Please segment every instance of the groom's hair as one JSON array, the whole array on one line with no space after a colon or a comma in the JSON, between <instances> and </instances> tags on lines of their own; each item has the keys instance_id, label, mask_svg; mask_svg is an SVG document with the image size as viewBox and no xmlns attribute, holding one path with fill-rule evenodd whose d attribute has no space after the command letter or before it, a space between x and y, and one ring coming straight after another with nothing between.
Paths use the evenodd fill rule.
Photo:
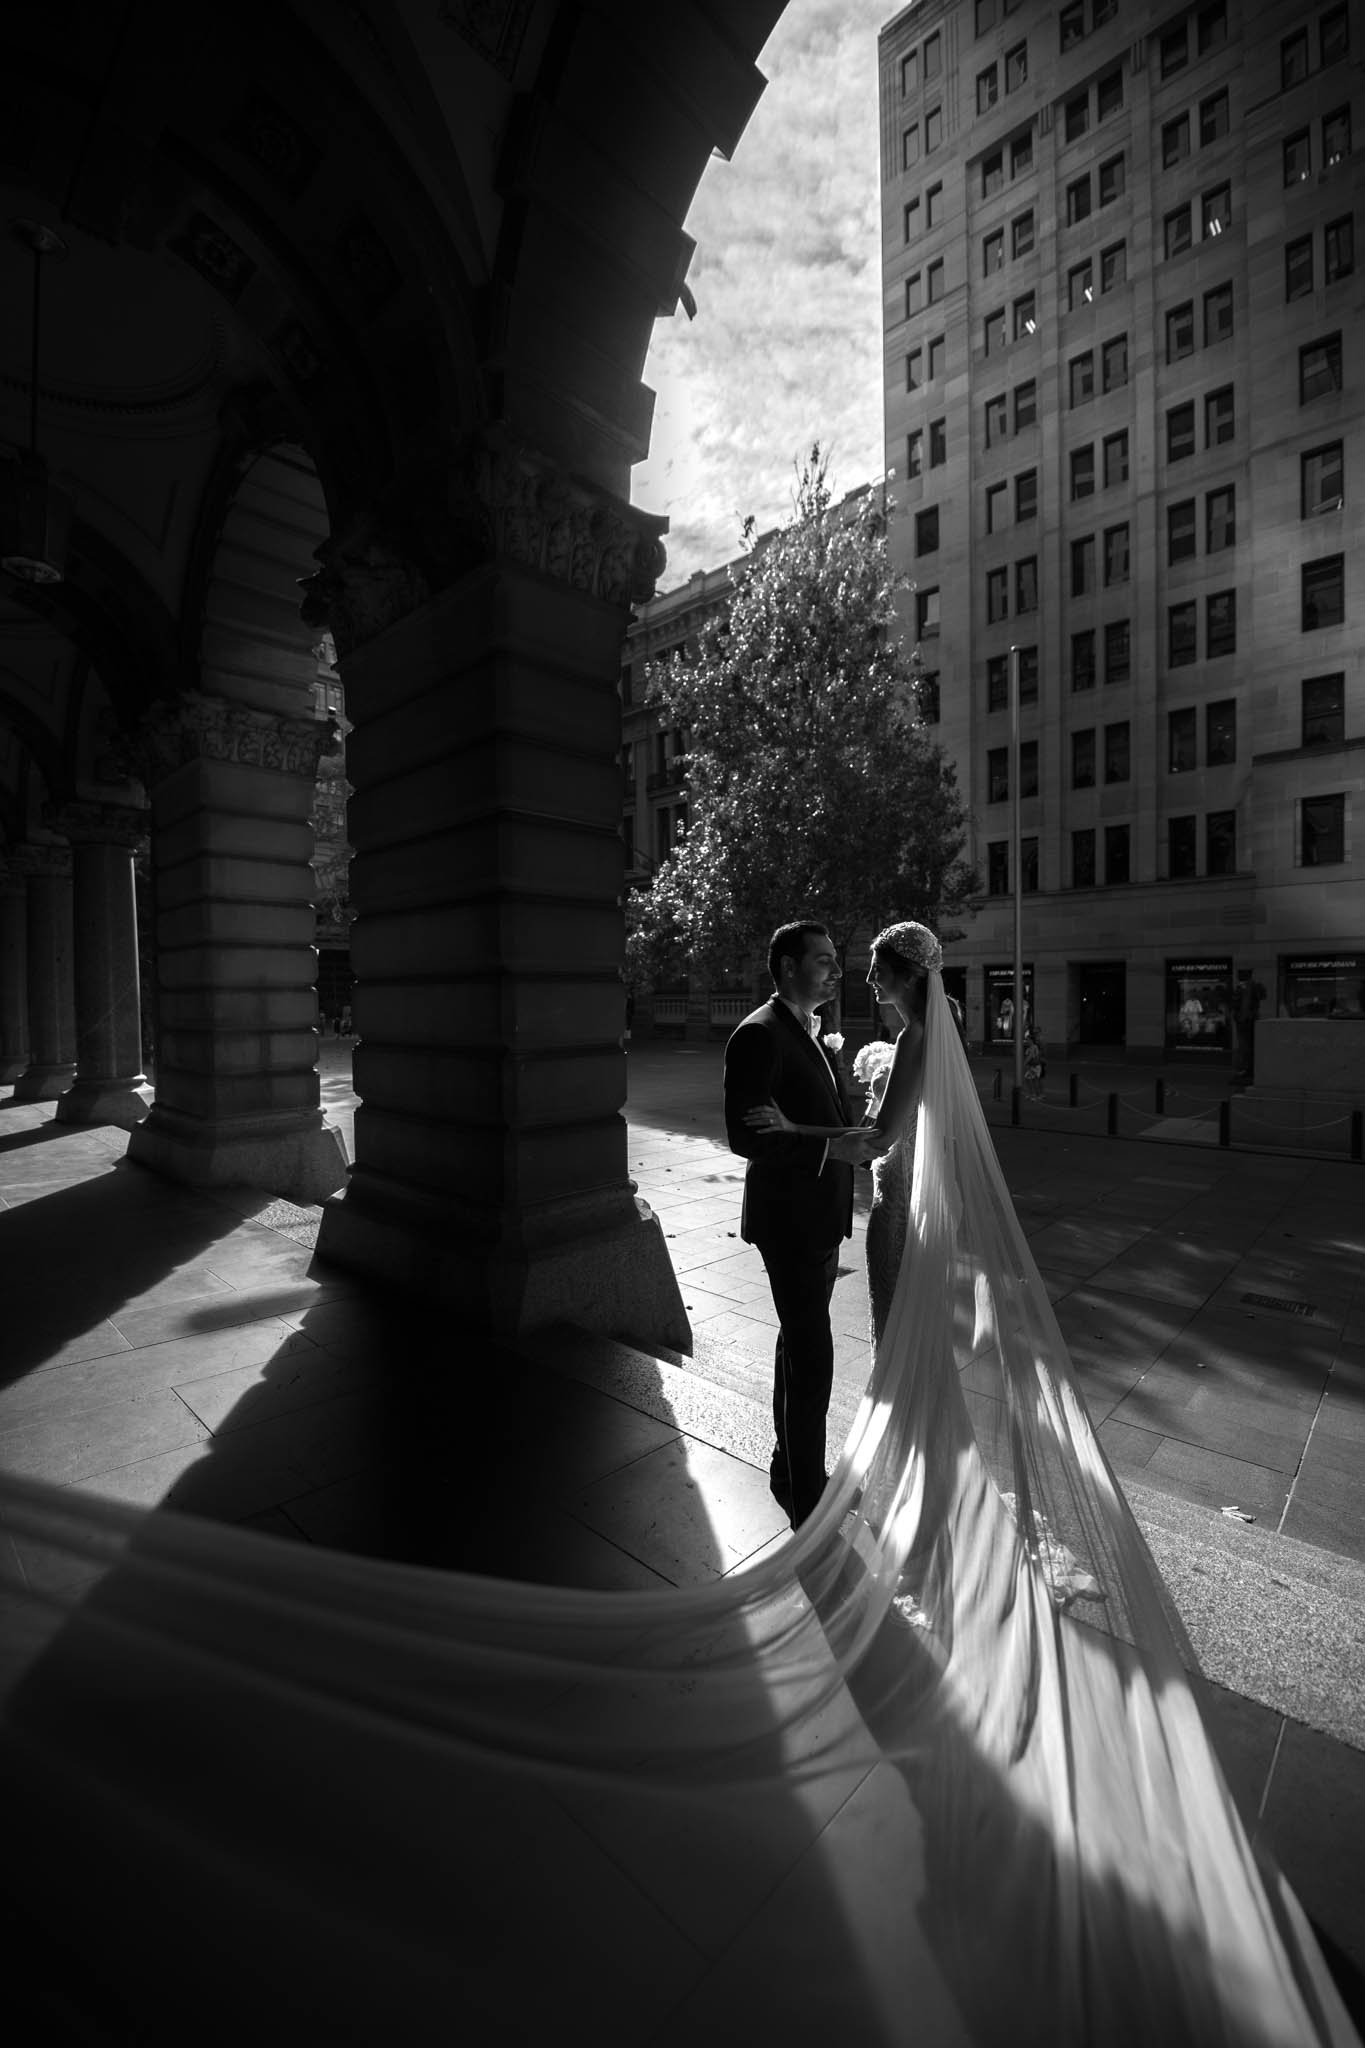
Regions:
<instances>
[{"instance_id":1,"label":"groom's hair","mask_svg":"<svg viewBox=\"0 0 1365 2048\"><path fill-rule=\"evenodd\" d=\"M768 951L768 969L774 985L780 984L782 957L789 957L798 963L803 956L807 935L816 934L828 937L827 927L817 921L799 921L786 924L774 931Z\"/></svg>"}]
</instances>

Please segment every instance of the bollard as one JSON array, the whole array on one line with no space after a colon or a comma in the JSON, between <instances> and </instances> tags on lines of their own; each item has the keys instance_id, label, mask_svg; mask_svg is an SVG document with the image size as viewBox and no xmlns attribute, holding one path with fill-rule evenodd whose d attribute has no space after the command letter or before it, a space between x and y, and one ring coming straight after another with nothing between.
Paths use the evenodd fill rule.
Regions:
<instances>
[{"instance_id":1,"label":"bollard","mask_svg":"<svg viewBox=\"0 0 1365 2048\"><path fill-rule=\"evenodd\" d=\"M1017 1085L1011 1085L1011 1096L1010 1119L1012 1126L1019 1126L1021 1122L1022 1089Z\"/></svg>"},{"instance_id":2,"label":"bollard","mask_svg":"<svg viewBox=\"0 0 1365 2048\"><path fill-rule=\"evenodd\" d=\"M1155 1083L1155 1114L1160 1115L1165 1115L1165 1084L1164 1077L1157 1076Z\"/></svg>"},{"instance_id":3,"label":"bollard","mask_svg":"<svg viewBox=\"0 0 1365 2048\"><path fill-rule=\"evenodd\" d=\"M1003 1069L997 1068L994 1073L993 1086L993 1099L997 1101L1002 1100L1003 1080Z\"/></svg>"},{"instance_id":4,"label":"bollard","mask_svg":"<svg viewBox=\"0 0 1365 2048\"><path fill-rule=\"evenodd\" d=\"M1073 1108L1078 1107L1079 1097L1079 1075L1073 1070L1069 1076L1069 1106Z\"/></svg>"},{"instance_id":5,"label":"bollard","mask_svg":"<svg viewBox=\"0 0 1365 2048\"><path fill-rule=\"evenodd\" d=\"M1107 1136L1118 1136L1119 1107L1119 1095L1115 1092L1110 1092L1107 1097L1107 1115L1106 1126Z\"/></svg>"},{"instance_id":6,"label":"bollard","mask_svg":"<svg viewBox=\"0 0 1365 2048\"><path fill-rule=\"evenodd\" d=\"M1358 1163L1365 1159L1365 1112L1359 1109L1351 1111L1350 1128L1350 1159Z\"/></svg>"},{"instance_id":7,"label":"bollard","mask_svg":"<svg viewBox=\"0 0 1365 2048\"><path fill-rule=\"evenodd\" d=\"M1220 1147L1225 1149L1230 1146L1230 1101L1224 1100L1218 1104L1219 1117L1218 1126L1218 1143Z\"/></svg>"}]
</instances>

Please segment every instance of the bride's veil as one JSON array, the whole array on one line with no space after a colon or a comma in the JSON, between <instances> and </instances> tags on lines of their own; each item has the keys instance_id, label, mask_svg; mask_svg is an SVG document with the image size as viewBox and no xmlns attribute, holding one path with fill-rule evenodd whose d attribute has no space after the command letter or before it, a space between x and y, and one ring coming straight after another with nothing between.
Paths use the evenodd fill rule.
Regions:
<instances>
[{"instance_id":1,"label":"bride's veil","mask_svg":"<svg viewBox=\"0 0 1365 2048\"><path fill-rule=\"evenodd\" d=\"M1354 2038L1293 1898L1256 1863L1207 1741L1177 1620L1087 1418L1060 1332L1014 1213L938 974L930 975L907 1253L858 1417L817 1514L752 1568L703 1589L655 1594L579 1594L372 1562L10 1479L0 1483L9 1544L1 1761L11 1902L27 1923L61 1924L104 1997L132 2013L128 2040L159 2041L157 1998L187 1973L206 1989L177 2039L239 2041L261 2010L305 2017L303 2039L532 2041L591 2020L604 2041L928 2042L1246 2044L1267 2048Z\"/></svg>"}]
</instances>

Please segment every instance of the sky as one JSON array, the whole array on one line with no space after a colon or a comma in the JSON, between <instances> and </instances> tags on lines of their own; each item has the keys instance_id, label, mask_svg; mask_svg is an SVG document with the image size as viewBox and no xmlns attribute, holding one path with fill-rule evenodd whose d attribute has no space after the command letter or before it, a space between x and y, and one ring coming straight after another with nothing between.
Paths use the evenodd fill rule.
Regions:
<instances>
[{"instance_id":1,"label":"sky","mask_svg":"<svg viewBox=\"0 0 1365 2048\"><path fill-rule=\"evenodd\" d=\"M798 462L817 439L830 458L830 482L836 496L881 475L883 466L877 34L898 11L895 0L792 0L758 61L768 83L730 162L713 156L685 224L697 245L687 277L698 308L694 322L681 310L657 322L643 380L657 393L650 457L633 471L633 500L641 508L670 517L663 591L738 555L746 514L764 531L790 516Z\"/></svg>"}]
</instances>

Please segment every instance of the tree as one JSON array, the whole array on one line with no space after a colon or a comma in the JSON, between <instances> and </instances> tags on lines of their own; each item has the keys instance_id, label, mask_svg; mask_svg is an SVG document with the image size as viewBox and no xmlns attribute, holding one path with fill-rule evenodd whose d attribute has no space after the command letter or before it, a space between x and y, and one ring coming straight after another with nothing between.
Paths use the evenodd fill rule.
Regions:
<instances>
[{"instance_id":1,"label":"tree","mask_svg":"<svg viewBox=\"0 0 1365 2048\"><path fill-rule=\"evenodd\" d=\"M961 861L967 819L952 766L928 734L917 705L914 676L900 642L883 494L874 489L854 505L834 505L818 445L800 471L792 520L752 549L738 573L730 605L703 626L695 656L679 655L646 671L646 700L685 733L690 823L646 890L634 891L628 905L628 976L644 985L690 966L710 980L746 970L774 927L790 916L820 916L843 956L856 933L913 916L940 928L979 890L978 876Z\"/></svg>"}]
</instances>

